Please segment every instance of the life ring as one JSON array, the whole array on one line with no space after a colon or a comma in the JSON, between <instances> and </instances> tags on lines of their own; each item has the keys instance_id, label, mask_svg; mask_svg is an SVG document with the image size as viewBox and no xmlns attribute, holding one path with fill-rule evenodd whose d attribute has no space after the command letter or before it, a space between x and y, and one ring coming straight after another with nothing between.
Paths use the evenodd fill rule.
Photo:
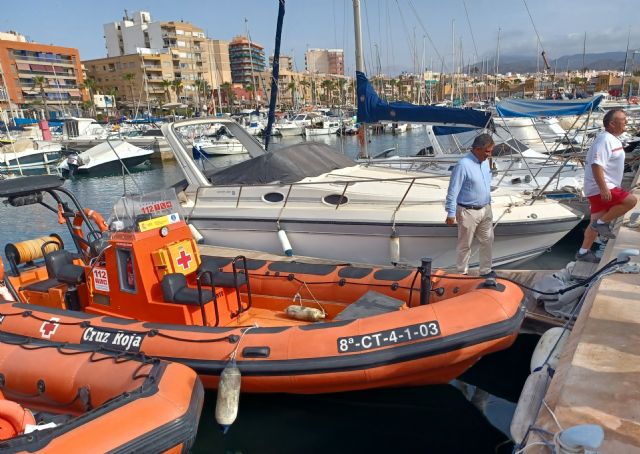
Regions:
<instances>
[{"instance_id":1,"label":"life ring","mask_svg":"<svg viewBox=\"0 0 640 454\"><path fill-rule=\"evenodd\" d=\"M98 212L88 208L84 208L84 212L85 216L94 222L98 228L100 232L108 231L108 226L102 215ZM75 214L72 225L73 233L80 238L84 239L82 227L84 220L84 218L78 210ZM84 243L81 243L81 247L84 251L88 250L88 245Z\"/></svg>"},{"instance_id":2,"label":"life ring","mask_svg":"<svg viewBox=\"0 0 640 454\"><path fill-rule=\"evenodd\" d=\"M634 96L631 96L629 99L629 103L632 104L638 104L639 100L638 97Z\"/></svg>"},{"instance_id":3,"label":"life ring","mask_svg":"<svg viewBox=\"0 0 640 454\"><path fill-rule=\"evenodd\" d=\"M8 400L5 399L0 391L0 440L6 440L24 433L27 424L36 425L36 421L31 411L22 407L19 403Z\"/></svg>"}]
</instances>

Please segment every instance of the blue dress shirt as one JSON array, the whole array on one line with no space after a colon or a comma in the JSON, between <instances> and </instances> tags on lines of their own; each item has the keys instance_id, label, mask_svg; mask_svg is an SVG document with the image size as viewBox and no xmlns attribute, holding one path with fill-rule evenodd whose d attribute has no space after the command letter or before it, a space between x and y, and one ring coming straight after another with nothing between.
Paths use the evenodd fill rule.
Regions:
<instances>
[{"instance_id":1,"label":"blue dress shirt","mask_svg":"<svg viewBox=\"0 0 640 454\"><path fill-rule=\"evenodd\" d=\"M451 176L445 206L448 217L455 217L457 204L473 206L484 206L491 203L491 183L492 177L488 160L486 160L481 163L473 153L469 153L458 161L453 170Z\"/></svg>"}]
</instances>

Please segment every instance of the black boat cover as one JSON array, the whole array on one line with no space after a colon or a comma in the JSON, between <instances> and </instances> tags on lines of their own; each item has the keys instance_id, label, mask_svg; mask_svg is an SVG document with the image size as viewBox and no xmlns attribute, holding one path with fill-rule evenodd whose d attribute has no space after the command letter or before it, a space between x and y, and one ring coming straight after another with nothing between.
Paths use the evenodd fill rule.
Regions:
<instances>
[{"instance_id":1,"label":"black boat cover","mask_svg":"<svg viewBox=\"0 0 640 454\"><path fill-rule=\"evenodd\" d=\"M208 175L207 176L213 185L236 185L265 184L277 182L284 183L292 183L301 180L306 177L314 177L334 170L357 165L354 161L325 144L314 142L307 142L272 151Z\"/></svg>"},{"instance_id":2,"label":"black boat cover","mask_svg":"<svg viewBox=\"0 0 640 454\"><path fill-rule=\"evenodd\" d=\"M5 198L5 197L20 196L52 189L60 187L64 184L65 179L57 175L40 175L36 176L30 176L0 180L0 197Z\"/></svg>"}]
</instances>

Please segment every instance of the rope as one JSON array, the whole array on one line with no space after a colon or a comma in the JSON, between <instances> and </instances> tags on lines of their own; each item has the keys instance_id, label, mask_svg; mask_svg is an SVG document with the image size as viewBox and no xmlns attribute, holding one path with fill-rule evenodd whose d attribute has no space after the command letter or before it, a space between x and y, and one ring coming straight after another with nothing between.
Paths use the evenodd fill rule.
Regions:
<instances>
[{"instance_id":1,"label":"rope","mask_svg":"<svg viewBox=\"0 0 640 454\"><path fill-rule=\"evenodd\" d=\"M246 328L241 334L235 347L231 353L229 357L229 361L231 362L235 362L236 356L242 339L247 332L252 329L257 328L259 327L257 323L255 323L255 324L251 326Z\"/></svg>"},{"instance_id":2,"label":"rope","mask_svg":"<svg viewBox=\"0 0 640 454\"><path fill-rule=\"evenodd\" d=\"M299 299L299 305L302 306L302 299L300 293L300 289L304 286L315 303L319 306L325 316L327 314L322 305L313 294L305 281L302 281L302 284L301 284L293 298L294 303L296 299L297 296Z\"/></svg>"}]
</instances>

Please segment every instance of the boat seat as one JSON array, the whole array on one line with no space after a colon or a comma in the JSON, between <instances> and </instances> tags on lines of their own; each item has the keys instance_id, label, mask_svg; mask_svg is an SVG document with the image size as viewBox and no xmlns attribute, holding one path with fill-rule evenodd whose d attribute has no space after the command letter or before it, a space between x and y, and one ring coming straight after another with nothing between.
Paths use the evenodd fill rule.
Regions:
<instances>
[{"instance_id":1,"label":"boat seat","mask_svg":"<svg viewBox=\"0 0 640 454\"><path fill-rule=\"evenodd\" d=\"M370 290L353 303L348 306L334 317L333 321L340 321L351 320L378 315L399 310L405 304L404 301Z\"/></svg>"},{"instance_id":2,"label":"boat seat","mask_svg":"<svg viewBox=\"0 0 640 454\"><path fill-rule=\"evenodd\" d=\"M213 299L213 292L209 289L202 289L202 300L200 300L197 289L188 287L186 277L180 273L171 273L164 276L161 282L161 285L165 301L175 303L190 305L198 305L203 304Z\"/></svg>"},{"instance_id":3,"label":"boat seat","mask_svg":"<svg viewBox=\"0 0 640 454\"><path fill-rule=\"evenodd\" d=\"M208 289L201 289L201 293L196 289L188 287L186 277L180 273L169 273L162 278L161 285L165 301L170 303L187 305L192 306L199 306L202 318L203 326L208 326L205 308L205 303L212 300L214 301L214 312L216 317L215 326L218 326L219 318L217 307L217 301L213 292Z\"/></svg>"},{"instance_id":4,"label":"boat seat","mask_svg":"<svg viewBox=\"0 0 640 454\"><path fill-rule=\"evenodd\" d=\"M74 264L73 260L76 256L70 252L64 249L62 250L57 250L45 255L45 260L46 268L50 278L54 278L61 282L74 286L79 284L85 282L85 272L84 267Z\"/></svg>"}]
</instances>

